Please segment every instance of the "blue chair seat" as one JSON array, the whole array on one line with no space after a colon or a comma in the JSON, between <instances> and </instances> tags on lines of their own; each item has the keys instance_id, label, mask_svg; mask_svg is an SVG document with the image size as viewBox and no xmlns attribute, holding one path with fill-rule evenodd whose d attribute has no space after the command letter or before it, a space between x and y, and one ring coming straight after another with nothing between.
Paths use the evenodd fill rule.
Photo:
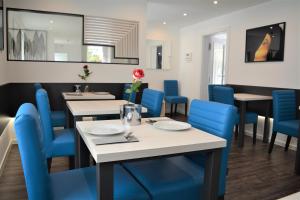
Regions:
<instances>
[{"instance_id":1,"label":"blue chair seat","mask_svg":"<svg viewBox=\"0 0 300 200\"><path fill-rule=\"evenodd\" d=\"M163 159L147 160L143 161L133 162L123 164L128 171L148 190L153 200L181 200L185 199L192 200L199 200L202 192L200 190L203 185L204 179L204 169L193 162L189 159L184 156L175 157Z\"/></svg>"},{"instance_id":2,"label":"blue chair seat","mask_svg":"<svg viewBox=\"0 0 300 200\"><path fill-rule=\"evenodd\" d=\"M49 148L47 148L46 153L46 157L53 157L66 156L70 156L75 155L75 146L74 133L74 129L62 129L64 130L59 130L55 131L54 139Z\"/></svg>"},{"instance_id":3,"label":"blue chair seat","mask_svg":"<svg viewBox=\"0 0 300 200\"><path fill-rule=\"evenodd\" d=\"M53 200L92 200L96 199L97 192L96 185L96 171L95 167L88 167L90 168L85 168L68 171L61 172L57 173L52 173L50 177L51 177L51 181L52 193L54 197ZM150 199L148 195L138 183L128 173L124 168L119 165L114 165L114 199L117 200L136 200L134 199L146 200Z\"/></svg>"},{"instance_id":4,"label":"blue chair seat","mask_svg":"<svg viewBox=\"0 0 300 200\"><path fill-rule=\"evenodd\" d=\"M299 133L299 125L300 121L298 120L290 120L286 121L279 121L277 125L277 130L279 133L283 133L287 135L293 136L294 137L298 137Z\"/></svg>"},{"instance_id":5,"label":"blue chair seat","mask_svg":"<svg viewBox=\"0 0 300 200\"><path fill-rule=\"evenodd\" d=\"M188 101L187 97L181 96L165 96L165 101L169 103L177 104L182 103L187 103L187 99Z\"/></svg>"},{"instance_id":6,"label":"blue chair seat","mask_svg":"<svg viewBox=\"0 0 300 200\"><path fill-rule=\"evenodd\" d=\"M66 117L64 112L62 111L52 111L51 114L51 118L52 126L55 127L64 127L66 123Z\"/></svg>"}]
</instances>

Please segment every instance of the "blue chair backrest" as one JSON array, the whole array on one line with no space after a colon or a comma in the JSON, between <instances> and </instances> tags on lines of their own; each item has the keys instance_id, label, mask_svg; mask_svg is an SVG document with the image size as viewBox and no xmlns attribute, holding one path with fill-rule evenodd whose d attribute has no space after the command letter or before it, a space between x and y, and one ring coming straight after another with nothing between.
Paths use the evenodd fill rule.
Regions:
<instances>
[{"instance_id":1,"label":"blue chair backrest","mask_svg":"<svg viewBox=\"0 0 300 200\"><path fill-rule=\"evenodd\" d=\"M296 103L296 95L294 90L276 90L272 92L273 102L273 114L274 122L273 126L275 129L279 121L283 121L292 120L296 119L296 110L297 112Z\"/></svg>"},{"instance_id":2,"label":"blue chair backrest","mask_svg":"<svg viewBox=\"0 0 300 200\"><path fill-rule=\"evenodd\" d=\"M41 147L42 146L41 142L42 132L40 125L39 115L34 105L28 103L24 103L18 110L14 124L20 154L24 173L28 197L31 200L51 199L51 192L49 183L49 175L47 170L46 159L43 151Z\"/></svg>"},{"instance_id":3,"label":"blue chair backrest","mask_svg":"<svg viewBox=\"0 0 300 200\"><path fill-rule=\"evenodd\" d=\"M131 85L133 84L127 84L129 83L125 84L124 85L123 96L123 100L127 100L128 102L128 100L133 103L135 103L136 97L136 92L134 92L131 94L131 98L130 95L124 91L127 91L125 90L131 88ZM130 97L130 99L128 98Z\"/></svg>"},{"instance_id":4,"label":"blue chair backrest","mask_svg":"<svg viewBox=\"0 0 300 200\"><path fill-rule=\"evenodd\" d=\"M192 126L196 128L217 136L223 138L227 140L227 146L222 150L221 161L221 167L219 185L219 197L225 194L226 179L226 175L228 162L228 158L231 147L232 135L233 127L234 127L237 108L231 105L221 104L221 103L205 101L201 100L192 100L190 110L188 121Z\"/></svg>"},{"instance_id":5,"label":"blue chair backrest","mask_svg":"<svg viewBox=\"0 0 300 200\"><path fill-rule=\"evenodd\" d=\"M51 112L49 100L47 92L43 89L39 89L36 93L36 100L38 109L40 116L41 123L43 132L43 142L44 148L47 148L52 142L54 136L51 119Z\"/></svg>"},{"instance_id":6,"label":"blue chair backrest","mask_svg":"<svg viewBox=\"0 0 300 200\"><path fill-rule=\"evenodd\" d=\"M165 96L178 96L178 81L176 80L164 80L164 88Z\"/></svg>"},{"instance_id":7,"label":"blue chair backrest","mask_svg":"<svg viewBox=\"0 0 300 200\"><path fill-rule=\"evenodd\" d=\"M35 83L34 85L35 91L40 90L38 89L42 89L42 85L39 83Z\"/></svg>"},{"instance_id":8,"label":"blue chair backrest","mask_svg":"<svg viewBox=\"0 0 300 200\"><path fill-rule=\"evenodd\" d=\"M224 86L214 86L213 89L213 101L225 104L234 105L234 92L233 88Z\"/></svg>"},{"instance_id":9,"label":"blue chair backrest","mask_svg":"<svg viewBox=\"0 0 300 200\"><path fill-rule=\"evenodd\" d=\"M149 89L144 89L143 91L141 103L142 106L147 108L148 110L147 115L148 113L148 117L159 117L161 112L163 97L164 99L164 93L160 91Z\"/></svg>"}]
</instances>

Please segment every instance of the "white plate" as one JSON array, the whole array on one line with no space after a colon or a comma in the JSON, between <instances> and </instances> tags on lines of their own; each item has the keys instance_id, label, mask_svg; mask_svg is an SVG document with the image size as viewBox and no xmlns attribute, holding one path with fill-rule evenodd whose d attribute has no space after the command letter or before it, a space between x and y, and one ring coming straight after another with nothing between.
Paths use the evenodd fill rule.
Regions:
<instances>
[{"instance_id":1,"label":"white plate","mask_svg":"<svg viewBox=\"0 0 300 200\"><path fill-rule=\"evenodd\" d=\"M125 128L125 127L121 125L110 124L107 124L103 125L97 125L92 127L85 131L88 133L93 135L102 136L116 135L119 134L124 133L126 129Z\"/></svg>"},{"instance_id":2,"label":"white plate","mask_svg":"<svg viewBox=\"0 0 300 200\"><path fill-rule=\"evenodd\" d=\"M191 125L187 123L183 122L175 121L171 121L171 120L169 121L158 121L153 124L154 127L160 129L172 131L177 131L186 130L192 127L191 126Z\"/></svg>"}]
</instances>

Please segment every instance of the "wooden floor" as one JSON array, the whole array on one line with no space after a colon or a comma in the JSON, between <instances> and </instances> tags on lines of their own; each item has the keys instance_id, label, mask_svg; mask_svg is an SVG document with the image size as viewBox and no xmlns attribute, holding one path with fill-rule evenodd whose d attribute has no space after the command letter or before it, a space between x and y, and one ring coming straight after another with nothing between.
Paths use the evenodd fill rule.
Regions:
<instances>
[{"instance_id":1,"label":"wooden floor","mask_svg":"<svg viewBox=\"0 0 300 200\"><path fill-rule=\"evenodd\" d=\"M271 200L280 198L296 192L300 191L300 176L294 176L294 166L295 152L293 151L284 152L282 147L275 146L272 154L268 156L267 149L267 145L258 140L255 146L252 145L252 138L246 137L244 149L237 148L237 143L234 139L229 160L229 172L227 186L226 200ZM7 160L4 172L0 178L0 200L17 200L26 199L27 197L23 173L17 145L13 145ZM52 172L68 170L68 158L59 158L53 160Z\"/></svg>"}]
</instances>

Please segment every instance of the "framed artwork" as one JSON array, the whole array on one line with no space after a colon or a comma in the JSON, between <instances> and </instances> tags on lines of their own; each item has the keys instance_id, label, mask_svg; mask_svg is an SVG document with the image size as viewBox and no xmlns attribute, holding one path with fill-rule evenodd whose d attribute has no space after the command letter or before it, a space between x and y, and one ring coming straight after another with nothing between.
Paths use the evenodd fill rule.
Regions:
<instances>
[{"instance_id":1,"label":"framed artwork","mask_svg":"<svg viewBox=\"0 0 300 200\"><path fill-rule=\"evenodd\" d=\"M16 29L15 29L9 29L8 34L8 45L9 49L8 53L9 59L14 60L35 60L42 61L47 60L47 31L39 30Z\"/></svg>"},{"instance_id":2,"label":"framed artwork","mask_svg":"<svg viewBox=\"0 0 300 200\"><path fill-rule=\"evenodd\" d=\"M246 30L246 41L245 58L245 62L269 62L284 61L284 50L285 38L285 34L286 22L281 22L283 23L274 24L257 28L251 29Z\"/></svg>"}]
</instances>

